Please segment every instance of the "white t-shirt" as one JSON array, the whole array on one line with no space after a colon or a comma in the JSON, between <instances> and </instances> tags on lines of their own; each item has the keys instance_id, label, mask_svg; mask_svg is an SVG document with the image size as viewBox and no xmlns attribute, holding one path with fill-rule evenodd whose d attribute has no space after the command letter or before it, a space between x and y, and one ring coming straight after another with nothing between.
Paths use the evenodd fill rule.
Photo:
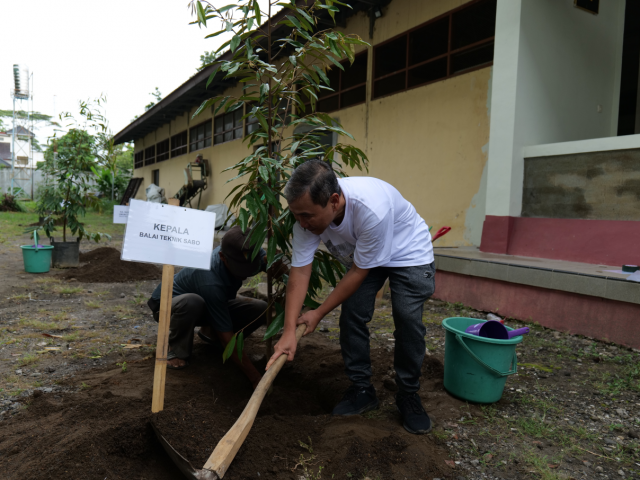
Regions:
<instances>
[{"instance_id":1,"label":"white t-shirt","mask_svg":"<svg viewBox=\"0 0 640 480\"><path fill-rule=\"evenodd\" d=\"M311 263L321 240L332 254L349 269L354 262L359 268L419 266L432 263L434 259L430 233L425 222L417 213L414 207L391 185L379 179L367 177L338 178L346 202L344 217L340 225L331 224L321 235L316 235L302 228L298 222L294 225L292 267L302 267Z\"/></svg>"}]
</instances>

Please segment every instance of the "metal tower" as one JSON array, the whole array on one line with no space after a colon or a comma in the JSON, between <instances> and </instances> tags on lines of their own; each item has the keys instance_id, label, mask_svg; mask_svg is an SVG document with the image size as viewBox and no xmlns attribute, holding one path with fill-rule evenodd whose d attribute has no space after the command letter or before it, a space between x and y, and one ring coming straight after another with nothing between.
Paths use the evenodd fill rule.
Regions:
<instances>
[{"instance_id":1,"label":"metal tower","mask_svg":"<svg viewBox=\"0 0 640 480\"><path fill-rule=\"evenodd\" d=\"M32 90L33 78L26 66L13 64L14 88L11 93L13 100L13 114L12 145L11 149L12 155L10 193L15 196L28 196L33 199L33 185L35 166L33 160L32 138L34 134L33 119L31 113L33 109L33 94Z\"/></svg>"}]
</instances>

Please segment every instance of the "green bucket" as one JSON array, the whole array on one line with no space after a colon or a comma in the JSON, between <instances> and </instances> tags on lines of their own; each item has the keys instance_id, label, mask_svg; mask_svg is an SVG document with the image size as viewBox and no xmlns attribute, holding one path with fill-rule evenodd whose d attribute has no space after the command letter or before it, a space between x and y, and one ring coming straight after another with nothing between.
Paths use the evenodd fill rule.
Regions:
<instances>
[{"instance_id":1,"label":"green bucket","mask_svg":"<svg viewBox=\"0 0 640 480\"><path fill-rule=\"evenodd\" d=\"M53 246L39 246L38 241L37 232L34 230L34 245L25 245L21 246L23 257L25 271L29 273L45 273L50 271L51 261Z\"/></svg>"},{"instance_id":2,"label":"green bucket","mask_svg":"<svg viewBox=\"0 0 640 480\"><path fill-rule=\"evenodd\" d=\"M442 324L446 331L445 342L444 387L451 395L464 400L476 403L493 403L498 401L502 396L507 377L517 372L517 366L516 345L522 342L523 337L519 336L506 340L500 340L476 336L465 332L469 326L485 322L474 318L454 317L445 319Z\"/></svg>"}]
</instances>

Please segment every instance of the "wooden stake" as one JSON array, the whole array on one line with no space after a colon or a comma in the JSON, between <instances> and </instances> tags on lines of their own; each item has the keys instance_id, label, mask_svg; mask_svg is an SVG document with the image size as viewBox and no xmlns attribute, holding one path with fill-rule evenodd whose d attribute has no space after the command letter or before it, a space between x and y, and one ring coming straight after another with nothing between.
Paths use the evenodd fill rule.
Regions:
<instances>
[{"instance_id":1,"label":"wooden stake","mask_svg":"<svg viewBox=\"0 0 640 480\"><path fill-rule=\"evenodd\" d=\"M168 345L169 328L170 324L173 283L174 269L174 265L164 265L163 268L159 318L154 378L152 402L152 413L156 413L163 410L164 403Z\"/></svg>"}]
</instances>

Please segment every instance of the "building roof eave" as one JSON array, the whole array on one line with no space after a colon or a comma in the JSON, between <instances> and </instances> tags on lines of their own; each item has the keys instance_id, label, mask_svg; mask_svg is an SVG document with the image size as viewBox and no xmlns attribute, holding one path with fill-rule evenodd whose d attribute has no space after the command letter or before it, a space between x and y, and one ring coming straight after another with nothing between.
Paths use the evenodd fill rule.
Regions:
<instances>
[{"instance_id":1,"label":"building roof eave","mask_svg":"<svg viewBox=\"0 0 640 480\"><path fill-rule=\"evenodd\" d=\"M222 92L229 87L234 86L237 82L224 81L222 72L218 72L207 88L210 75L215 71L217 65L211 65L198 72L155 105L120 131L114 137L114 143L119 144L127 142L132 142L154 131L160 126L169 122L177 116L189 111L196 105ZM369 9L376 5L382 7L388 5L392 0L345 0L351 5L351 10L344 12L353 15L359 11ZM274 16L274 21L279 21L287 13L287 9L283 9ZM228 51L219 57L220 60L232 60L233 55ZM284 33L285 27L281 26L278 33ZM305 3L307 0L300 0L299 3Z\"/></svg>"}]
</instances>

